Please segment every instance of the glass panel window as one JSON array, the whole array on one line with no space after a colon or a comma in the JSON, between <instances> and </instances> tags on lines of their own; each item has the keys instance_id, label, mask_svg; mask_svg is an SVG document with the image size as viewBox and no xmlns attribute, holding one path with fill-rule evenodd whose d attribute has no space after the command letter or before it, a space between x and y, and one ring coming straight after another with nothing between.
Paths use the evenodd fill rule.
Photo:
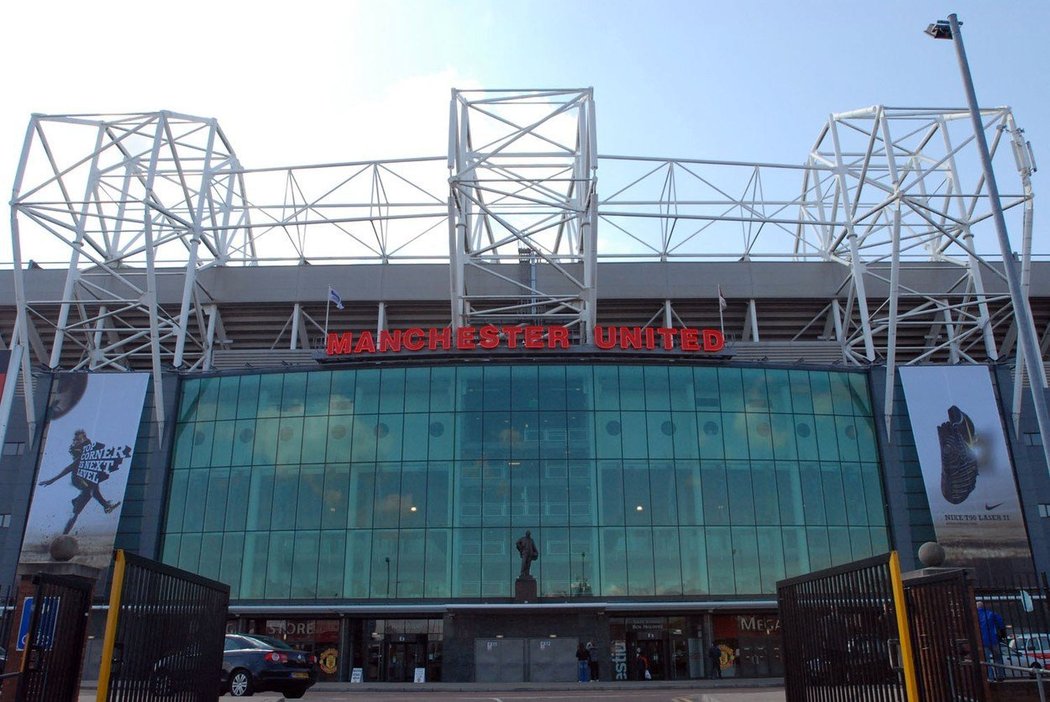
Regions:
<instances>
[{"instance_id":1,"label":"glass panel window","mask_svg":"<svg viewBox=\"0 0 1050 702\"><path fill-rule=\"evenodd\" d=\"M759 368L746 368L741 370L741 378L743 386L745 408L749 412L769 412L769 401L767 393L764 370Z\"/></svg>"},{"instance_id":2,"label":"glass panel window","mask_svg":"<svg viewBox=\"0 0 1050 702\"><path fill-rule=\"evenodd\" d=\"M298 502L296 512L296 519L295 528L301 530L315 530L320 528L322 516L324 512L323 501L325 474L324 466L320 464L303 465L299 474Z\"/></svg>"},{"instance_id":3,"label":"glass panel window","mask_svg":"<svg viewBox=\"0 0 1050 702\"><path fill-rule=\"evenodd\" d=\"M229 585L231 589L230 594L231 598L237 598L240 594L240 581L244 556L246 552L245 547L245 537L243 532L234 532L228 531L223 535L220 564L217 579Z\"/></svg>"},{"instance_id":4,"label":"glass panel window","mask_svg":"<svg viewBox=\"0 0 1050 702\"><path fill-rule=\"evenodd\" d=\"M739 461L726 461L727 488L730 504L730 515L731 523L735 525L755 525L755 508L750 464Z\"/></svg>"},{"instance_id":5,"label":"glass panel window","mask_svg":"<svg viewBox=\"0 0 1050 702\"><path fill-rule=\"evenodd\" d=\"M305 373L287 373L284 377L281 406L281 416L302 416L305 412L307 381L309 376Z\"/></svg>"},{"instance_id":6,"label":"glass panel window","mask_svg":"<svg viewBox=\"0 0 1050 702\"><path fill-rule=\"evenodd\" d=\"M381 387L379 409L380 414L396 413L400 414L404 412L405 408L406 374L405 368L384 368L381 372Z\"/></svg>"},{"instance_id":7,"label":"glass panel window","mask_svg":"<svg viewBox=\"0 0 1050 702\"><path fill-rule=\"evenodd\" d=\"M595 410L605 410L618 411L620 407L620 388L618 369L614 366L599 365L593 369L595 400Z\"/></svg>"},{"instance_id":8,"label":"glass panel window","mask_svg":"<svg viewBox=\"0 0 1050 702\"><path fill-rule=\"evenodd\" d=\"M268 374L260 377L257 417L276 417L280 416L283 380L283 374Z\"/></svg>"},{"instance_id":9,"label":"glass panel window","mask_svg":"<svg viewBox=\"0 0 1050 702\"><path fill-rule=\"evenodd\" d=\"M789 371L768 369L765 372L769 401L769 411L773 413L789 413L793 412L791 399L792 393Z\"/></svg>"},{"instance_id":10,"label":"glass panel window","mask_svg":"<svg viewBox=\"0 0 1050 702\"><path fill-rule=\"evenodd\" d=\"M409 413L425 413L429 411L430 389L430 368L410 368L406 370L405 379L404 412Z\"/></svg>"},{"instance_id":11,"label":"glass panel window","mask_svg":"<svg viewBox=\"0 0 1050 702\"><path fill-rule=\"evenodd\" d=\"M625 531L623 527L601 529L601 594L610 597L624 596L628 594L627 569L627 548Z\"/></svg>"},{"instance_id":12,"label":"glass panel window","mask_svg":"<svg viewBox=\"0 0 1050 702\"><path fill-rule=\"evenodd\" d=\"M725 467L724 462L714 461L701 461L702 488L704 509L704 523L710 525L728 525L730 521L729 499Z\"/></svg>"},{"instance_id":13,"label":"glass panel window","mask_svg":"<svg viewBox=\"0 0 1050 702\"><path fill-rule=\"evenodd\" d=\"M260 381L261 383L261 376L245 376L240 378L239 389L237 403L237 419L254 419L260 416L258 412Z\"/></svg>"},{"instance_id":14,"label":"glass panel window","mask_svg":"<svg viewBox=\"0 0 1050 702\"><path fill-rule=\"evenodd\" d=\"M645 409L650 412L666 411L670 409L670 389L667 368L662 366L646 366L643 370L643 378L645 390Z\"/></svg>"},{"instance_id":15,"label":"glass panel window","mask_svg":"<svg viewBox=\"0 0 1050 702\"><path fill-rule=\"evenodd\" d=\"M723 432L726 457L732 459L749 459L749 451L747 417L744 413L723 413Z\"/></svg>"},{"instance_id":16,"label":"glass panel window","mask_svg":"<svg viewBox=\"0 0 1050 702\"><path fill-rule=\"evenodd\" d=\"M331 382L333 374L329 372L314 372L306 374L307 384L305 414L309 416L328 415L330 397L332 393Z\"/></svg>"},{"instance_id":17,"label":"glass panel window","mask_svg":"<svg viewBox=\"0 0 1050 702\"><path fill-rule=\"evenodd\" d=\"M367 530L351 530L346 533L346 543L345 566L343 573L343 588L344 596L350 598L366 598L370 596L370 584L372 576L372 532ZM385 586L385 578L380 585ZM384 562L380 556L380 563Z\"/></svg>"},{"instance_id":18,"label":"glass panel window","mask_svg":"<svg viewBox=\"0 0 1050 702\"><path fill-rule=\"evenodd\" d=\"M625 471L617 463L599 463L599 524L610 525L623 525L625 517L624 506L625 497L623 480Z\"/></svg>"},{"instance_id":19,"label":"glass panel window","mask_svg":"<svg viewBox=\"0 0 1050 702\"><path fill-rule=\"evenodd\" d=\"M811 389L813 401L813 410L815 414L831 414L835 411L831 392L831 385L828 372L820 371L809 371Z\"/></svg>"},{"instance_id":20,"label":"glass panel window","mask_svg":"<svg viewBox=\"0 0 1050 702\"><path fill-rule=\"evenodd\" d=\"M737 368L718 368L718 377L719 397L723 411L736 412L742 412L745 408L741 370Z\"/></svg>"},{"instance_id":21,"label":"glass panel window","mask_svg":"<svg viewBox=\"0 0 1050 702\"><path fill-rule=\"evenodd\" d=\"M355 382L353 411L357 414L373 414L378 412L380 395L381 379L380 370L363 370L356 372Z\"/></svg>"},{"instance_id":22,"label":"glass panel window","mask_svg":"<svg viewBox=\"0 0 1050 702\"><path fill-rule=\"evenodd\" d=\"M655 411L649 411L645 413L646 418L648 445L646 454L651 460L670 459L674 457L673 446L673 439L676 429L669 412Z\"/></svg>"},{"instance_id":23,"label":"glass panel window","mask_svg":"<svg viewBox=\"0 0 1050 702\"><path fill-rule=\"evenodd\" d=\"M676 483L674 492L677 502L677 509L678 523L684 526L689 525L702 525L704 521L704 510L702 485L699 462L680 461L675 463L675 479Z\"/></svg>"},{"instance_id":24,"label":"glass panel window","mask_svg":"<svg viewBox=\"0 0 1050 702\"><path fill-rule=\"evenodd\" d=\"M346 532L342 530L328 530L320 532L316 597L321 598L337 598L343 596L343 577L345 553Z\"/></svg>"},{"instance_id":25,"label":"glass panel window","mask_svg":"<svg viewBox=\"0 0 1050 702\"><path fill-rule=\"evenodd\" d=\"M627 547L628 594L632 596L655 595L655 582L653 544L653 530L646 528L628 527L626 531Z\"/></svg>"},{"instance_id":26,"label":"glass panel window","mask_svg":"<svg viewBox=\"0 0 1050 702\"><path fill-rule=\"evenodd\" d=\"M785 578L785 557L781 529L776 527L758 527L756 531L757 535L758 558L761 581L761 593L776 593L776 582Z\"/></svg>"},{"instance_id":27,"label":"glass panel window","mask_svg":"<svg viewBox=\"0 0 1050 702\"><path fill-rule=\"evenodd\" d=\"M528 528L543 552L532 570L545 596L662 597L772 594L779 579L882 552L889 546L876 434L866 374L731 366L536 364L525 361L442 367L397 367L217 376L182 380L161 554L166 561L230 583L233 600L510 597L519 560L513 543Z\"/></svg>"},{"instance_id":28,"label":"glass panel window","mask_svg":"<svg viewBox=\"0 0 1050 702\"><path fill-rule=\"evenodd\" d=\"M513 568L514 564L511 555L517 537L512 535L509 528L484 528L482 532L482 549L483 557L481 562L482 596L509 596L514 575ZM541 564L533 576L542 581L544 577L544 564ZM538 544L542 555L545 541L542 532L538 536Z\"/></svg>"},{"instance_id":29,"label":"glass panel window","mask_svg":"<svg viewBox=\"0 0 1050 702\"><path fill-rule=\"evenodd\" d=\"M232 376L220 378L218 401L216 409L216 419L223 420L235 419L237 417L238 397L240 382L240 378Z\"/></svg>"},{"instance_id":30,"label":"glass panel window","mask_svg":"<svg viewBox=\"0 0 1050 702\"><path fill-rule=\"evenodd\" d=\"M346 464L327 464L324 468L324 488L321 511L321 529L337 529L344 528L347 524L350 467Z\"/></svg>"},{"instance_id":31,"label":"glass panel window","mask_svg":"<svg viewBox=\"0 0 1050 702\"><path fill-rule=\"evenodd\" d=\"M644 369L638 366L620 366L619 371L620 406L623 411L645 411Z\"/></svg>"},{"instance_id":32,"label":"glass panel window","mask_svg":"<svg viewBox=\"0 0 1050 702\"><path fill-rule=\"evenodd\" d=\"M451 555L450 543L451 537L451 531L447 529L427 529L426 534L426 543L424 575L424 581L425 597L448 597L451 593L450 587Z\"/></svg>"},{"instance_id":33,"label":"glass panel window","mask_svg":"<svg viewBox=\"0 0 1050 702\"><path fill-rule=\"evenodd\" d=\"M298 465L277 466L274 471L273 505L269 527L273 529L291 529L295 527L298 493L300 489L300 469Z\"/></svg>"},{"instance_id":34,"label":"glass panel window","mask_svg":"<svg viewBox=\"0 0 1050 702\"><path fill-rule=\"evenodd\" d=\"M711 592L716 593L737 593L732 548L731 532L729 527L708 527L706 531L707 561Z\"/></svg>"},{"instance_id":35,"label":"glass panel window","mask_svg":"<svg viewBox=\"0 0 1050 702\"><path fill-rule=\"evenodd\" d=\"M669 394L671 407L673 411L693 413L696 409L696 397L693 382L693 370L687 367L676 366L668 369L669 383Z\"/></svg>"},{"instance_id":36,"label":"glass panel window","mask_svg":"<svg viewBox=\"0 0 1050 702\"><path fill-rule=\"evenodd\" d=\"M648 525L652 524L652 505L648 467L646 463L632 462L623 465L624 512L626 524L635 526Z\"/></svg>"},{"instance_id":37,"label":"glass panel window","mask_svg":"<svg viewBox=\"0 0 1050 702\"><path fill-rule=\"evenodd\" d=\"M710 592L708 581L708 564L706 548L705 530L701 527L684 527L679 530L681 543L680 547L683 578L682 582L684 595L696 595Z\"/></svg>"},{"instance_id":38,"label":"glass panel window","mask_svg":"<svg viewBox=\"0 0 1050 702\"><path fill-rule=\"evenodd\" d=\"M682 560L680 550L678 528L653 528L653 556L655 575L655 594L661 596L682 595Z\"/></svg>"},{"instance_id":39,"label":"glass panel window","mask_svg":"<svg viewBox=\"0 0 1050 702\"><path fill-rule=\"evenodd\" d=\"M675 476L674 465L670 462L655 462L650 464L649 470L651 501L650 511L652 523L670 526L678 525L677 502L675 487Z\"/></svg>"},{"instance_id":40,"label":"glass panel window","mask_svg":"<svg viewBox=\"0 0 1050 702\"><path fill-rule=\"evenodd\" d=\"M297 531L294 535L294 548L291 571L290 596L294 598L316 598L318 594L318 566L320 550L320 533L316 531Z\"/></svg>"},{"instance_id":41,"label":"glass panel window","mask_svg":"<svg viewBox=\"0 0 1050 702\"><path fill-rule=\"evenodd\" d=\"M733 527L731 531L733 552L733 560L737 594L756 594L761 592L760 564L756 531L753 527Z\"/></svg>"}]
</instances>

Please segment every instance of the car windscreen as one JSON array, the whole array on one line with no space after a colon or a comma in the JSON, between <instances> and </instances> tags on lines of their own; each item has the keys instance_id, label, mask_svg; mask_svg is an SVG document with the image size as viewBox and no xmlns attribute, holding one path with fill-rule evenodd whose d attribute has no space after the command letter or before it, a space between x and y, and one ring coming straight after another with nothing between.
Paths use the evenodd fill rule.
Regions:
<instances>
[{"instance_id":1,"label":"car windscreen","mask_svg":"<svg viewBox=\"0 0 1050 702\"><path fill-rule=\"evenodd\" d=\"M298 650L281 640L272 637L259 635L242 635L244 639L257 648L271 648L277 650Z\"/></svg>"}]
</instances>

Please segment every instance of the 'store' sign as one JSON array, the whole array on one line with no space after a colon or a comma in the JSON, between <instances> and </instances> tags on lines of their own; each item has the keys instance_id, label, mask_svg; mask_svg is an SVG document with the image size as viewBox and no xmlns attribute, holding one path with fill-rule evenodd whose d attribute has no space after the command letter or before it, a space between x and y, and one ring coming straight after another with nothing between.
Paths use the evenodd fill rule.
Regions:
<instances>
[{"instance_id":1,"label":"'store' sign","mask_svg":"<svg viewBox=\"0 0 1050 702\"><path fill-rule=\"evenodd\" d=\"M529 325L509 326L485 325L479 327L443 328L417 328L383 330L375 334L369 331L328 332L326 347L326 356L339 356L408 351L459 351L490 350L499 348L533 350L562 349L571 348L569 327ZM616 326L595 326L594 331L594 347L600 350L677 350L685 352L716 353L724 349L724 336L720 330L685 327L675 328Z\"/></svg>"}]
</instances>

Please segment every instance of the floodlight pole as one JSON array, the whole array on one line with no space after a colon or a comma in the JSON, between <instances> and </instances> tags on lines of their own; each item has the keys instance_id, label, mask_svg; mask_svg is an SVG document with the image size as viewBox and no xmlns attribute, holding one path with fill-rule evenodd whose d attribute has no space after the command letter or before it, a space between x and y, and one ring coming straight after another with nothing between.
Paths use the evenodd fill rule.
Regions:
<instances>
[{"instance_id":1,"label":"floodlight pole","mask_svg":"<svg viewBox=\"0 0 1050 702\"><path fill-rule=\"evenodd\" d=\"M1018 329L1018 337L1030 386L1047 467L1050 471L1050 414L1047 409L1046 399L1046 377L1039 346L1029 305L1022 292L1017 266L1009 241L999 193L992 166L990 152L986 138L971 74L964 47L957 15L953 13L948 16L949 36L943 31L943 21L926 31L935 38L950 38L954 45L967 96L968 104L979 154L988 192L995 230L997 234L1016 324Z\"/></svg>"}]
</instances>

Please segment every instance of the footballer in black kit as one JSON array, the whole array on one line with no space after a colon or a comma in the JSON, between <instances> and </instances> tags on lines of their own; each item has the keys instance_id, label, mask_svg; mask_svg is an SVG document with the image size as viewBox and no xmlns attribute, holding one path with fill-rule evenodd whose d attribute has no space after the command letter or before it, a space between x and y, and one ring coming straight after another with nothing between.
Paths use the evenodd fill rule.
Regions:
<instances>
[{"instance_id":1,"label":"footballer in black kit","mask_svg":"<svg viewBox=\"0 0 1050 702\"><path fill-rule=\"evenodd\" d=\"M99 503L108 515L120 505L120 501L110 501L104 498L100 491L100 484L109 478L110 474L119 469L125 458L130 458L131 454L130 446L118 447L108 447L99 442L92 442L83 429L77 429L68 450L73 459L65 468L52 478L40 481L39 486L49 486L64 476L72 473L71 483L81 492L72 500L73 512L62 533L69 534L73 528L79 515L87 504L93 499Z\"/></svg>"}]
</instances>

